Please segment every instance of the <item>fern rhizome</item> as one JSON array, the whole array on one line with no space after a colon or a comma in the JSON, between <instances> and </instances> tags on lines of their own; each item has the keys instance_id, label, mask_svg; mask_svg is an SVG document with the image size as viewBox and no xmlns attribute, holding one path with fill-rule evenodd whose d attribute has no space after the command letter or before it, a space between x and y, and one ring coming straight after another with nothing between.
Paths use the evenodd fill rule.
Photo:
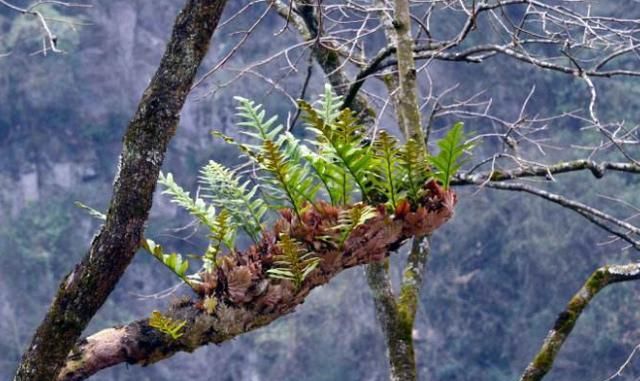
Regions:
<instances>
[{"instance_id":1,"label":"fern rhizome","mask_svg":"<svg viewBox=\"0 0 640 381\"><path fill-rule=\"evenodd\" d=\"M218 133L214 135L237 147L246 162L242 173L211 160L201 171L199 192L194 196L177 184L171 174L161 174L159 182L173 202L185 209L208 231L209 245L200 257L202 264L195 273L189 274L190 263L178 253L165 253L162 247L151 240L145 240L142 246L202 296L202 309L211 314L235 304L250 303L261 311L276 308L282 301L303 297L310 288L337 271L372 259L382 259L403 240L418 235L429 234L451 217L455 196L449 188L451 179L460 168L462 155L471 147L465 143L461 124L456 124L438 143L438 155L428 155L419 142L409 140L403 145L387 131L379 131L372 143L356 117L327 86L325 92L315 104L299 101L308 139L301 140L289 132L273 117L268 117L263 107L248 99L237 97L238 128L243 137L236 139ZM155 317L155 323L168 333L177 336L178 326ZM239 235L254 242L247 250L237 252L235 242Z\"/></svg>"}]
</instances>

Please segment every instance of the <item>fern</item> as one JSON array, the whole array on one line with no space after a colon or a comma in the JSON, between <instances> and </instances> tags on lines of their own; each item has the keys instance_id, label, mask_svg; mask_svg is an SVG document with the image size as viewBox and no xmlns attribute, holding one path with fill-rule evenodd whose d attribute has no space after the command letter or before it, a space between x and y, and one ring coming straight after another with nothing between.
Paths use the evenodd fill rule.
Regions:
<instances>
[{"instance_id":1,"label":"fern","mask_svg":"<svg viewBox=\"0 0 640 381\"><path fill-rule=\"evenodd\" d=\"M209 234L210 242L206 252L203 256L204 266L207 271L211 271L216 266L218 254L222 251L223 246L226 246L229 250L233 250L234 247L236 228L232 223L230 213L224 208L216 217L214 223L214 227Z\"/></svg>"},{"instance_id":2,"label":"fern","mask_svg":"<svg viewBox=\"0 0 640 381\"><path fill-rule=\"evenodd\" d=\"M418 201L421 188L429 176L430 172L430 168L424 147L413 139L409 139L402 147L399 152L399 156L398 160L401 173L401 182L400 187L404 189L410 201L414 203Z\"/></svg>"},{"instance_id":3,"label":"fern","mask_svg":"<svg viewBox=\"0 0 640 381\"><path fill-rule=\"evenodd\" d=\"M79 201L75 201L74 203L77 207L82 209L86 211L90 216L95 218L99 220L106 221L107 218L105 214L83 203Z\"/></svg>"},{"instance_id":4,"label":"fern","mask_svg":"<svg viewBox=\"0 0 640 381\"><path fill-rule=\"evenodd\" d=\"M324 174L323 183L328 184L328 194L340 194L340 201L345 204L349 204L351 189L349 183L352 179L359 189L363 200L368 202L369 181L368 177L374 165L374 157L371 151L365 147L365 139L363 129L358 123L357 119L349 109L343 109L334 121L329 122L324 119L320 111L314 109L308 102L300 101L299 106L305 113L305 118L307 122L307 129L315 135L316 139L311 142L317 146L319 152L325 159L324 169L328 171Z\"/></svg>"},{"instance_id":5,"label":"fern","mask_svg":"<svg viewBox=\"0 0 640 381\"><path fill-rule=\"evenodd\" d=\"M168 335L175 340L179 339L183 334L181 331L185 326L187 322L184 320L176 320L162 314L161 312L154 310L151 314L148 324L159 331Z\"/></svg>"},{"instance_id":6,"label":"fern","mask_svg":"<svg viewBox=\"0 0 640 381\"><path fill-rule=\"evenodd\" d=\"M271 278L288 280L292 282L296 290L299 289L306 278L319 264L320 258L312 256L312 254L307 252L300 243L286 234L281 234L278 246L282 254L275 257L274 264L277 266L266 271Z\"/></svg>"},{"instance_id":7,"label":"fern","mask_svg":"<svg viewBox=\"0 0 640 381\"><path fill-rule=\"evenodd\" d=\"M463 124L459 122L453 126L437 144L441 150L437 155L429 157L429 162L435 170L432 176L441 183L444 189L448 189L450 184L450 180L457 172L463 164L460 160L465 150L472 149L472 144L464 143L465 137L463 130Z\"/></svg>"},{"instance_id":8,"label":"fern","mask_svg":"<svg viewBox=\"0 0 640 381\"><path fill-rule=\"evenodd\" d=\"M343 97L335 94L329 84L325 84L324 88L324 92L319 101L320 109L322 117L326 124L330 124L334 122L339 115L343 105Z\"/></svg>"},{"instance_id":9,"label":"fern","mask_svg":"<svg viewBox=\"0 0 640 381\"><path fill-rule=\"evenodd\" d=\"M215 209L212 205L207 206L202 198L197 197L194 199L180 186L175 182L171 173L168 173L166 176L161 172L158 182L167 188L161 194L166 194L171 196L172 202L184 208L200 222L210 228L214 228L215 213Z\"/></svg>"},{"instance_id":10,"label":"fern","mask_svg":"<svg viewBox=\"0 0 640 381\"><path fill-rule=\"evenodd\" d=\"M376 216L377 215L375 207L359 203L354 205L350 209L342 210L338 217L338 223L334 228L341 231L340 244L342 246L354 229L363 224L368 220Z\"/></svg>"},{"instance_id":11,"label":"fern","mask_svg":"<svg viewBox=\"0 0 640 381\"><path fill-rule=\"evenodd\" d=\"M213 205L219 208L225 208L234 220L235 225L240 226L255 243L259 242L264 218L268 210L266 203L261 198L255 198L258 191L258 185L250 186L250 181L240 182L235 171L233 171L214 161L210 161L201 171L201 175L200 180L203 185L203 197L207 198Z\"/></svg>"},{"instance_id":12,"label":"fern","mask_svg":"<svg viewBox=\"0 0 640 381\"><path fill-rule=\"evenodd\" d=\"M189 264L188 260L183 260L181 255L176 253L166 254L164 252L161 245L157 244L152 239L146 239L142 241L142 248L149 252L152 256L158 260L186 283L190 285L190 283L186 276L186 273L189 268Z\"/></svg>"},{"instance_id":13,"label":"fern","mask_svg":"<svg viewBox=\"0 0 640 381\"><path fill-rule=\"evenodd\" d=\"M399 195L400 191L399 184L401 180L400 161L400 153L397 146L397 140L385 131L380 131L374 143L374 149L377 167L375 173L377 175L372 178L372 182L381 190L391 204L394 210L399 200Z\"/></svg>"},{"instance_id":14,"label":"fern","mask_svg":"<svg viewBox=\"0 0 640 381\"><path fill-rule=\"evenodd\" d=\"M276 117L266 119L262 106L244 98L236 97L240 104L238 108L238 115L244 120L237 124L243 128L242 133L257 140L260 144L254 145L239 145L248 157L259 165L259 167L269 175L258 179L264 183L265 194L272 200L276 202L275 207L290 206L299 217L302 206L307 202L313 204L319 187L312 175L308 164L303 161L299 146L299 141L292 135L283 131L282 125L275 125ZM286 205L278 204L282 202Z\"/></svg>"}]
</instances>

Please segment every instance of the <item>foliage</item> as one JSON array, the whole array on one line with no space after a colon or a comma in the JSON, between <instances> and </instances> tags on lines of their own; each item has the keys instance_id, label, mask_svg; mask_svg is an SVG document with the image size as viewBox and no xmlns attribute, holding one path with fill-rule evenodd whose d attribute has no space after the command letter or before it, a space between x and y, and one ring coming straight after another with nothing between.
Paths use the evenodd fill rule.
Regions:
<instances>
[{"instance_id":1,"label":"foliage","mask_svg":"<svg viewBox=\"0 0 640 381\"><path fill-rule=\"evenodd\" d=\"M216 266L218 254L222 251L223 245L233 251L236 229L234 225L232 225L230 213L224 208L216 217L214 221L214 226L209 235L210 243L204 255L203 256L204 266L207 271L211 271Z\"/></svg>"},{"instance_id":2,"label":"foliage","mask_svg":"<svg viewBox=\"0 0 640 381\"><path fill-rule=\"evenodd\" d=\"M288 280L294 284L295 289L299 289L305 279L319 264L320 258L312 256L312 253L307 252L300 243L286 234L281 234L278 244L281 254L275 257L274 263L276 267L267 270L267 274L272 278Z\"/></svg>"},{"instance_id":3,"label":"foliage","mask_svg":"<svg viewBox=\"0 0 640 381\"><path fill-rule=\"evenodd\" d=\"M209 270L215 266L215 260L224 245L230 250L234 249L237 226L231 220L229 211L222 209L217 215L214 205L206 203L202 198L196 196L195 200L175 182L171 173L165 175L161 173L158 181L167 188L162 194L169 194L172 198L173 202L183 207L201 223L209 228L210 245L203 257L205 268ZM152 250L148 250L166 265L168 264L158 255ZM243 224L244 220L238 219L238 224ZM242 193L240 188L236 191ZM222 201L218 196L217 201ZM181 277L184 278L182 273Z\"/></svg>"},{"instance_id":4,"label":"foliage","mask_svg":"<svg viewBox=\"0 0 640 381\"><path fill-rule=\"evenodd\" d=\"M401 176L400 157L400 152L397 147L397 140L391 135L385 131L380 131L374 143L374 154L378 165L376 166L375 175L372 180L379 190L381 189L387 200L390 202L393 209L397 206L400 189ZM409 176L415 176L415 174L409 173Z\"/></svg>"},{"instance_id":5,"label":"foliage","mask_svg":"<svg viewBox=\"0 0 640 381\"><path fill-rule=\"evenodd\" d=\"M272 202L275 208L290 206L298 216L304 204L314 202L319 188L311 174L308 164L302 160L299 148L299 142L294 136L287 132L283 132L283 126L279 124L275 126L276 116L267 119L261 105L257 105L252 101L239 97L234 98L239 102L237 115L243 120L237 124L243 128L241 133L259 141L258 145L244 145L245 151L252 153L249 157L257 163L265 176L259 175L258 181L262 184L262 189Z\"/></svg>"},{"instance_id":6,"label":"foliage","mask_svg":"<svg viewBox=\"0 0 640 381\"><path fill-rule=\"evenodd\" d=\"M416 202L419 198L419 193L422 186L429 176L431 172L426 153L420 144L415 139L410 139L400 148L398 155L398 162L401 172L401 176L399 188L405 190L409 201Z\"/></svg>"},{"instance_id":7,"label":"foliage","mask_svg":"<svg viewBox=\"0 0 640 381\"><path fill-rule=\"evenodd\" d=\"M268 210L266 203L260 198L255 197L258 192L258 185L251 186L250 180L241 183L237 175L237 171L233 171L214 161L210 161L201 171L201 175L200 180L204 187L203 197L207 198L215 207L224 208L232 217L236 225L241 227L256 244L259 240L263 221Z\"/></svg>"},{"instance_id":8,"label":"foliage","mask_svg":"<svg viewBox=\"0 0 640 381\"><path fill-rule=\"evenodd\" d=\"M340 244L342 245L346 240L354 229L363 224L368 220L376 215L376 210L373 206L357 203L350 208L340 212L338 219L338 224L335 228L341 232Z\"/></svg>"},{"instance_id":9,"label":"foliage","mask_svg":"<svg viewBox=\"0 0 640 381\"><path fill-rule=\"evenodd\" d=\"M463 132L463 124L459 122L453 126L437 144L440 149L439 153L434 156L429 156L428 161L436 170L433 175L443 186L445 190L449 188L450 180L460 168L464 164L460 160L465 150L472 149L472 144L465 142L465 136Z\"/></svg>"},{"instance_id":10,"label":"foliage","mask_svg":"<svg viewBox=\"0 0 640 381\"><path fill-rule=\"evenodd\" d=\"M311 142L317 149L322 158L314 160L316 172L321 177L329 195L333 195L332 200L335 204L350 204L353 186L349 183L354 180L363 201L369 201L369 194L371 190L370 175L375 165L374 154L366 144L367 140L364 130L351 110L343 109L336 115L336 105L340 98L328 95L332 91L328 86L325 90L324 103L321 103L322 109L318 110L305 101L300 101L299 106L304 112L307 128L316 137ZM336 119L324 119L327 117Z\"/></svg>"},{"instance_id":11,"label":"foliage","mask_svg":"<svg viewBox=\"0 0 640 381\"><path fill-rule=\"evenodd\" d=\"M344 206L335 229L340 232L337 244L342 246L354 230L376 214L375 204L386 203L389 210L394 211L404 199L414 203L419 200L426 181L431 175L448 188L451 176L460 168L459 158L470 145L462 143L463 136L461 124L455 125L438 144L441 150L436 157L428 157L422 146L411 140L401 146L396 138L386 131L380 131L372 144L355 115L348 109L342 108L342 98L333 93L328 85L315 106L302 100L299 104L307 129L313 135L304 143L285 130L275 117L267 117L263 106L244 98L236 97L240 133L250 139L245 143L219 133L213 133L239 149L249 165L254 165L253 178L243 179L240 173L212 160L201 169L199 181L202 186L202 194L193 197L175 182L171 174L161 175L159 182L165 186L164 194L170 195L173 202L183 207L201 223L208 227L210 242L203 256L204 267L208 272L217 266L219 255L225 247L232 251L238 226L256 243L260 242L263 225L267 222L270 212L290 207L299 220L305 207L318 208L316 204L323 196L328 197L332 205ZM287 235L282 235L278 244L281 253L275 262L276 266L268 271L269 277L290 280L299 288L305 278L318 264L319 259L304 251L302 245ZM180 257L168 256L159 251L148 250L184 279L183 264ZM362 202L353 204L358 193Z\"/></svg>"},{"instance_id":12,"label":"foliage","mask_svg":"<svg viewBox=\"0 0 640 381\"><path fill-rule=\"evenodd\" d=\"M175 182L171 173L168 173L165 177L164 173L160 173L158 183L164 185L166 189L161 193L171 196L172 202L184 208L201 223L213 229L215 225L215 208L211 205L207 205L202 198L196 196L196 198L192 199L188 192L187 192Z\"/></svg>"},{"instance_id":13,"label":"foliage","mask_svg":"<svg viewBox=\"0 0 640 381\"><path fill-rule=\"evenodd\" d=\"M168 335L175 340L179 339L183 334L181 331L185 326L187 322L183 320L176 320L164 315L160 311L154 310L149 318L149 326L153 327L159 331Z\"/></svg>"},{"instance_id":14,"label":"foliage","mask_svg":"<svg viewBox=\"0 0 640 381\"><path fill-rule=\"evenodd\" d=\"M156 244L152 239L144 239L142 242L142 248L151 254L184 281L188 284L189 282L186 277L186 273L189 268L189 264L188 260L183 260L181 255L176 253L165 254L161 245Z\"/></svg>"},{"instance_id":15,"label":"foliage","mask_svg":"<svg viewBox=\"0 0 640 381\"><path fill-rule=\"evenodd\" d=\"M86 211L90 216L95 218L99 220L106 221L106 215L103 213L81 202L77 201L74 204L78 207Z\"/></svg>"}]
</instances>

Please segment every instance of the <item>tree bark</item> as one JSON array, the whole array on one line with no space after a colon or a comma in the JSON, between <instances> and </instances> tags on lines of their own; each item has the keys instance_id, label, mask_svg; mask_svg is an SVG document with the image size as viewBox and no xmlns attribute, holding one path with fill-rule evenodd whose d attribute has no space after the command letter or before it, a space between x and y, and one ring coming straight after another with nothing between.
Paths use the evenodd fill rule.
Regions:
<instances>
[{"instance_id":1,"label":"tree bark","mask_svg":"<svg viewBox=\"0 0 640 381\"><path fill-rule=\"evenodd\" d=\"M62 282L46 316L35 334L29 347L23 356L14 380L19 381L38 381L55 380L71 349L91 319L102 305L126 269L138 248L149 212L157 179L167 147L177 128L180 112L189 92L197 70L207 51L211 37L221 16L226 0L188 0L176 20L171 37L158 69L143 95L136 112L126 131L112 198L105 223L98 234L93 240L86 256Z\"/></svg>"},{"instance_id":2,"label":"tree bark","mask_svg":"<svg viewBox=\"0 0 640 381\"><path fill-rule=\"evenodd\" d=\"M640 264L633 263L626 265L615 265L602 267L593 272L578 292L571 298L566 307L558 316L553 327L549 332L540 349L521 376L520 381L541 381L551 369L557 355L564 343L571 333L581 314L591 301L602 289L611 284L640 279Z\"/></svg>"}]
</instances>

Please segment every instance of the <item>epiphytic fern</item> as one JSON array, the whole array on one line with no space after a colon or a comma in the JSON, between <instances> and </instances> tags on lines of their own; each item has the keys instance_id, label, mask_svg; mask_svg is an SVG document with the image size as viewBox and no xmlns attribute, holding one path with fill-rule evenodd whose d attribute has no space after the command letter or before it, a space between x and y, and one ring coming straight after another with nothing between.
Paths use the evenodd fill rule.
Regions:
<instances>
[{"instance_id":1,"label":"epiphytic fern","mask_svg":"<svg viewBox=\"0 0 640 381\"><path fill-rule=\"evenodd\" d=\"M159 182L167 188L162 194L169 194L172 198L173 202L183 207L201 223L208 228L208 236L210 240L209 246L203 258L206 268L211 269L215 264L215 259L224 245L230 250L234 249L237 226L230 218L230 213L225 209L221 209L217 215L214 205L208 204L200 197L192 199L188 193L174 181L172 174L170 173L166 175L160 174ZM152 250L149 250L155 257L159 259L166 265L165 261ZM180 277L184 279L184 273Z\"/></svg>"},{"instance_id":2,"label":"epiphytic fern","mask_svg":"<svg viewBox=\"0 0 640 381\"><path fill-rule=\"evenodd\" d=\"M472 145L465 142L465 136L463 130L463 124L459 122L454 125L437 144L440 149L439 153L434 156L430 156L428 160L435 170L433 174L434 178L438 180L442 185L445 190L449 188L451 178L455 175L462 165L460 159L466 150L470 149Z\"/></svg>"},{"instance_id":3,"label":"epiphytic fern","mask_svg":"<svg viewBox=\"0 0 640 381\"><path fill-rule=\"evenodd\" d=\"M268 210L266 203L260 198L255 197L258 191L258 185L251 186L250 180L241 183L236 172L231 170L216 162L210 161L201 171L201 175L200 179L203 186L203 197L209 200L210 203L218 208L224 208L231 216L235 225L241 227L253 241L257 243L260 239L260 235L264 218Z\"/></svg>"},{"instance_id":4,"label":"epiphytic fern","mask_svg":"<svg viewBox=\"0 0 640 381\"><path fill-rule=\"evenodd\" d=\"M258 165L266 174L258 179L262 184L266 195L274 202L276 207L291 206L298 216L302 207L307 202L313 204L319 187L312 176L308 164L302 160L302 156L299 149L299 141L291 134L283 131L283 127L275 124L275 116L267 120L261 105L257 105L252 101L239 97L235 99L239 101L238 114L243 120L237 125L243 127L242 133L258 140L259 144L243 146L251 151L249 158L256 161Z\"/></svg>"},{"instance_id":5,"label":"epiphytic fern","mask_svg":"<svg viewBox=\"0 0 640 381\"><path fill-rule=\"evenodd\" d=\"M415 202L419 199L419 195L421 188L428 177L430 173L430 168L424 148L415 139L409 139L401 148L399 152L399 164L401 172L401 182L400 187L404 189L408 198L411 202Z\"/></svg>"},{"instance_id":6,"label":"epiphytic fern","mask_svg":"<svg viewBox=\"0 0 640 381\"><path fill-rule=\"evenodd\" d=\"M314 256L305 250L301 243L292 238L286 234L281 234L278 244L281 254L276 256L274 263L275 267L267 270L267 274L272 278L290 280L294 285L295 289L299 289L305 279L319 264L320 258Z\"/></svg>"},{"instance_id":7,"label":"epiphytic fern","mask_svg":"<svg viewBox=\"0 0 640 381\"><path fill-rule=\"evenodd\" d=\"M184 260L180 254L175 253L165 254L161 245L156 244L153 240L149 239L142 240L142 248L144 249L156 258L186 283L189 284L189 281L186 276L186 273L189 268L189 264L188 260Z\"/></svg>"},{"instance_id":8,"label":"epiphytic fern","mask_svg":"<svg viewBox=\"0 0 640 381\"><path fill-rule=\"evenodd\" d=\"M231 221L231 217L229 213L226 209L222 209L217 215L214 222L214 227L210 232L209 236L210 242L208 247L203 257L204 266L206 270L210 271L217 265L217 258L224 246L232 250L234 247L236 228Z\"/></svg>"},{"instance_id":9,"label":"epiphytic fern","mask_svg":"<svg viewBox=\"0 0 640 381\"><path fill-rule=\"evenodd\" d=\"M185 326L187 322L183 320L176 320L162 314L161 312L154 310L151 314L148 325L168 335L175 340L179 339L183 334L181 331Z\"/></svg>"},{"instance_id":10,"label":"epiphytic fern","mask_svg":"<svg viewBox=\"0 0 640 381\"><path fill-rule=\"evenodd\" d=\"M374 172L376 176L372 177L371 181L381 190L393 209L397 206L401 190L399 186L401 180L400 153L398 148L396 139L385 131L380 131L374 142L374 152L376 160L376 168Z\"/></svg>"},{"instance_id":11,"label":"epiphytic fern","mask_svg":"<svg viewBox=\"0 0 640 381\"><path fill-rule=\"evenodd\" d=\"M348 204L351 200L349 181L354 181L359 189L362 199L366 202L370 183L368 177L374 164L373 154L369 148L365 146L364 130L352 112L348 109L343 109L333 121L329 122L324 119L321 110L317 110L303 100L298 103L304 112L308 128L316 136L312 143L317 146L319 153L325 158L325 162L333 165L325 164L326 170L324 184L329 184L328 193L341 194L341 203Z\"/></svg>"},{"instance_id":12,"label":"epiphytic fern","mask_svg":"<svg viewBox=\"0 0 640 381\"><path fill-rule=\"evenodd\" d=\"M363 224L368 220L376 216L377 215L376 210L373 206L357 203L350 208L340 212L338 219L338 225L334 228L341 232L340 245L344 243L354 229Z\"/></svg>"},{"instance_id":13,"label":"epiphytic fern","mask_svg":"<svg viewBox=\"0 0 640 381\"><path fill-rule=\"evenodd\" d=\"M157 182L164 185L166 189L161 193L171 196L171 201L184 208L201 223L211 228L213 225L215 218L215 208L211 205L207 205L202 198L196 196L196 198L192 199L188 192L175 182L171 173L169 173L165 176L162 172Z\"/></svg>"}]
</instances>

